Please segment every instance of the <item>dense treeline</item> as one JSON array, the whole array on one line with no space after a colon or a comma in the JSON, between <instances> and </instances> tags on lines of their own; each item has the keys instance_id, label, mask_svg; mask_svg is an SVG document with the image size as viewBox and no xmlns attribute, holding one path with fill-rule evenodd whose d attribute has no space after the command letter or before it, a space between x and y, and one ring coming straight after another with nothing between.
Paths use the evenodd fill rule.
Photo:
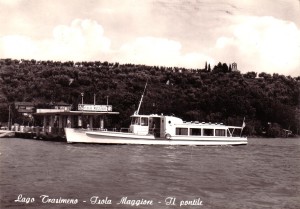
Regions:
<instances>
[{"instance_id":1,"label":"dense treeline","mask_svg":"<svg viewBox=\"0 0 300 209\"><path fill-rule=\"evenodd\" d=\"M96 94L97 104L106 104L107 96L115 111L119 111L120 115L116 120L118 127L125 127L129 125L129 117L136 109L146 81L148 81L148 86L140 113L174 114L188 121L200 121L220 122L233 125L241 125L245 116L247 125L244 130L244 134L251 135L282 136L284 129L292 130L294 134L299 134L300 77L294 78L285 75L250 72L243 74L236 70L232 70L232 66L220 63L212 68L207 63L203 69L192 69L137 65L102 62L64 62L46 61L1 59L0 64L0 122L8 121L8 104L21 101L34 102L38 104L46 104L58 102L71 103L75 108L81 101L81 93L84 92L84 103L93 103L94 94Z\"/></svg>"}]
</instances>

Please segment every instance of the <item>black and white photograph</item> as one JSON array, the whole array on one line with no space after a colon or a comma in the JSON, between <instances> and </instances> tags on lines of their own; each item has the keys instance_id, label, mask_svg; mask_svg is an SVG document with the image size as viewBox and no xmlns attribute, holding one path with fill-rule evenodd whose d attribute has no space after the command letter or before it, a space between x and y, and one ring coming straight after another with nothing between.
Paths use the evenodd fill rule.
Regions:
<instances>
[{"instance_id":1,"label":"black and white photograph","mask_svg":"<svg viewBox=\"0 0 300 209\"><path fill-rule=\"evenodd\" d=\"M52 0L0 0L0 209L91 209L96 208L113 209L300 209L300 0Z\"/></svg>"}]
</instances>

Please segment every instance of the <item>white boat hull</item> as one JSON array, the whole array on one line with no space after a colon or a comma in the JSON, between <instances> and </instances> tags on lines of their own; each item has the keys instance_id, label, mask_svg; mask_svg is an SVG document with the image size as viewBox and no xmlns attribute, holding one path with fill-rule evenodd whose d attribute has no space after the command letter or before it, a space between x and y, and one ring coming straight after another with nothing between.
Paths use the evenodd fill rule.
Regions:
<instances>
[{"instance_id":1,"label":"white boat hull","mask_svg":"<svg viewBox=\"0 0 300 209\"><path fill-rule=\"evenodd\" d=\"M65 131L68 144L69 143L87 143L110 144L124 144L147 145L247 145L247 138L241 137L204 137L190 136L186 137L180 136L174 136L170 139L160 138L156 138L152 135L140 135L129 133L118 132L100 131L92 131L81 129L66 128Z\"/></svg>"}]
</instances>

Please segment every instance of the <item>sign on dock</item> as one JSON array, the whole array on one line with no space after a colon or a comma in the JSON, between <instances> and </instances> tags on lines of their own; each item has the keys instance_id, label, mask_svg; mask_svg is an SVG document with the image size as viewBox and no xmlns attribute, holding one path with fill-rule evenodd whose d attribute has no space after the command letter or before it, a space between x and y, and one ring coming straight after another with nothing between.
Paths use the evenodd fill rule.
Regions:
<instances>
[{"instance_id":1,"label":"sign on dock","mask_svg":"<svg viewBox=\"0 0 300 209\"><path fill-rule=\"evenodd\" d=\"M105 112L111 112L112 110L112 106L110 105L100 105L84 104L78 104L78 111L90 111Z\"/></svg>"}]
</instances>

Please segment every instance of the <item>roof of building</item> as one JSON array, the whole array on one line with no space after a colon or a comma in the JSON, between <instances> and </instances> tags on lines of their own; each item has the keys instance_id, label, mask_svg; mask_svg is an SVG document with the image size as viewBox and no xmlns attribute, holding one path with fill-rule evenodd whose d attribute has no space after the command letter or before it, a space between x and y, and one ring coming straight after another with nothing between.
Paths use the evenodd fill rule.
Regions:
<instances>
[{"instance_id":1,"label":"roof of building","mask_svg":"<svg viewBox=\"0 0 300 209\"><path fill-rule=\"evenodd\" d=\"M120 113L118 112L113 112L105 111L101 112L81 111L55 111L51 109L51 111L41 111L33 114L37 116L54 115L62 115L66 116L83 115L91 116L104 115L115 115Z\"/></svg>"}]
</instances>

